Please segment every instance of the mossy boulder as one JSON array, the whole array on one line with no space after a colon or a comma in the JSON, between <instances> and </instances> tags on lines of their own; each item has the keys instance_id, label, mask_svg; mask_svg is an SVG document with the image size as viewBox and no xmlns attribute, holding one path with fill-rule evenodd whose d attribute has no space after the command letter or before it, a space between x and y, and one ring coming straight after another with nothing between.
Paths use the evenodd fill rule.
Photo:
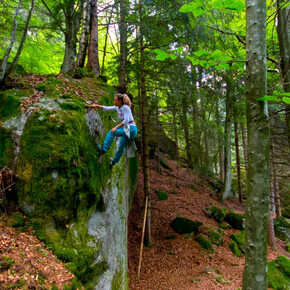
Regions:
<instances>
[{"instance_id":1,"label":"mossy boulder","mask_svg":"<svg viewBox=\"0 0 290 290\"><path fill-rule=\"evenodd\" d=\"M173 170L171 168L163 158L159 157L159 161L161 166L166 169L171 170Z\"/></svg>"},{"instance_id":2,"label":"mossy boulder","mask_svg":"<svg viewBox=\"0 0 290 290\"><path fill-rule=\"evenodd\" d=\"M268 287L279 290L285 289L290 289L290 260L284 256L279 256L277 259L272 261L268 262Z\"/></svg>"},{"instance_id":3,"label":"mossy boulder","mask_svg":"<svg viewBox=\"0 0 290 290\"><path fill-rule=\"evenodd\" d=\"M233 253L235 255L238 257L241 257L242 255L241 249L240 251L238 244L234 241L231 241L228 246L228 247Z\"/></svg>"},{"instance_id":4,"label":"mossy boulder","mask_svg":"<svg viewBox=\"0 0 290 290\"><path fill-rule=\"evenodd\" d=\"M240 250L244 255L245 251L245 231L242 231L237 234L233 234L229 237L234 241L235 241L238 246Z\"/></svg>"},{"instance_id":5,"label":"mossy boulder","mask_svg":"<svg viewBox=\"0 0 290 290\"><path fill-rule=\"evenodd\" d=\"M4 146L1 141L0 161L11 163L11 168L18 176L17 186L18 192L18 205L34 228L38 237L50 246L59 259L65 261L70 269L83 284L86 289L101 288L111 288L116 281L126 288L128 283L127 266L127 247L126 220L128 213L126 196L131 202L135 191L138 171L138 163L137 158L133 158L126 162L120 162L110 169L109 160L116 149L115 143L106 155L100 157L96 147L97 142L102 143L107 132L111 129L112 125L105 112L86 109L85 103L97 99L100 104L108 105L113 102L114 89L107 85L94 79L73 80L67 77L50 76L43 82L36 85L36 89L42 92L40 100L30 105L26 112L16 109L8 113L6 102L0 109L7 116L6 121L0 124L0 140L4 140ZM30 95L33 88L28 88L25 94ZM10 142L15 145L12 150L8 149ZM13 95L13 91L9 91L9 95Z\"/></svg>"},{"instance_id":6,"label":"mossy boulder","mask_svg":"<svg viewBox=\"0 0 290 290\"><path fill-rule=\"evenodd\" d=\"M235 213L234 211L230 210L228 214L227 212L225 219L223 220L225 221L233 227L231 228L242 230L244 230L245 224L244 226L245 220L245 215L243 214Z\"/></svg>"},{"instance_id":7,"label":"mossy boulder","mask_svg":"<svg viewBox=\"0 0 290 290\"><path fill-rule=\"evenodd\" d=\"M202 224L202 223L197 221L193 221L187 218L179 216L177 216L171 223L171 227L172 227L174 231L180 234L184 234L193 232L197 233L198 229Z\"/></svg>"},{"instance_id":8,"label":"mossy boulder","mask_svg":"<svg viewBox=\"0 0 290 290\"><path fill-rule=\"evenodd\" d=\"M218 223L222 223L224 220L226 216L227 209L225 208L223 208L221 209L215 206L213 206L210 210L211 215Z\"/></svg>"},{"instance_id":9,"label":"mossy boulder","mask_svg":"<svg viewBox=\"0 0 290 290\"><path fill-rule=\"evenodd\" d=\"M202 234L200 234L194 238L196 242L197 241L201 246L201 247L210 253L213 253L214 251L212 243L210 240L206 239L204 235Z\"/></svg>"},{"instance_id":10,"label":"mossy boulder","mask_svg":"<svg viewBox=\"0 0 290 290\"><path fill-rule=\"evenodd\" d=\"M168 194L165 192L159 190L155 190L155 192L158 196L158 200L160 201L169 199L168 198Z\"/></svg>"},{"instance_id":11,"label":"mossy boulder","mask_svg":"<svg viewBox=\"0 0 290 290\"><path fill-rule=\"evenodd\" d=\"M274 221L275 236L282 240L286 241L290 241L290 220L286 218L281 216L282 217L277 217Z\"/></svg>"}]
</instances>

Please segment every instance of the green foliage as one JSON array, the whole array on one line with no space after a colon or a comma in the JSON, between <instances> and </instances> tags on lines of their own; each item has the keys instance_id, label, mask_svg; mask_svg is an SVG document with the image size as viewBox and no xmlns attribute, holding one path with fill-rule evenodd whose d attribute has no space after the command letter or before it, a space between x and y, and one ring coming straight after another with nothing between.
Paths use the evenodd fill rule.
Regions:
<instances>
[{"instance_id":1,"label":"green foliage","mask_svg":"<svg viewBox=\"0 0 290 290\"><path fill-rule=\"evenodd\" d=\"M20 98L26 96L23 92L16 90L9 90L4 92L0 92L0 120L5 121L13 117L20 115L21 111L21 110L20 106L21 102Z\"/></svg>"},{"instance_id":2,"label":"green foliage","mask_svg":"<svg viewBox=\"0 0 290 290\"><path fill-rule=\"evenodd\" d=\"M23 216L20 212L15 212L11 217L11 219L10 217L12 227L23 227L25 222Z\"/></svg>"},{"instance_id":3,"label":"green foliage","mask_svg":"<svg viewBox=\"0 0 290 290\"><path fill-rule=\"evenodd\" d=\"M166 169L172 170L171 169L171 168L166 162L163 158L159 157L159 159L160 165Z\"/></svg>"},{"instance_id":4,"label":"green foliage","mask_svg":"<svg viewBox=\"0 0 290 290\"><path fill-rule=\"evenodd\" d=\"M168 198L168 194L165 192L159 190L155 190L155 192L158 196L158 200L160 201L169 199Z\"/></svg>"},{"instance_id":5,"label":"green foliage","mask_svg":"<svg viewBox=\"0 0 290 290\"><path fill-rule=\"evenodd\" d=\"M235 241L237 245L242 253L245 253L245 231L242 231L237 234L233 234L229 237L234 241Z\"/></svg>"},{"instance_id":6,"label":"green foliage","mask_svg":"<svg viewBox=\"0 0 290 290\"><path fill-rule=\"evenodd\" d=\"M261 98L258 98L259 101L266 101L281 102L286 104L290 104L290 92L280 92L276 90L274 90L273 93L273 95L268 95Z\"/></svg>"},{"instance_id":7,"label":"green foliage","mask_svg":"<svg viewBox=\"0 0 290 290\"><path fill-rule=\"evenodd\" d=\"M286 218L281 216L274 219L274 224L275 236L282 240L286 241L290 241L290 220Z\"/></svg>"},{"instance_id":8,"label":"green foliage","mask_svg":"<svg viewBox=\"0 0 290 290\"><path fill-rule=\"evenodd\" d=\"M213 247L212 242L205 238L203 234L199 234L199 235L195 237L195 241L196 241L200 244L202 248L206 250L210 253L213 253L214 251Z\"/></svg>"}]
</instances>

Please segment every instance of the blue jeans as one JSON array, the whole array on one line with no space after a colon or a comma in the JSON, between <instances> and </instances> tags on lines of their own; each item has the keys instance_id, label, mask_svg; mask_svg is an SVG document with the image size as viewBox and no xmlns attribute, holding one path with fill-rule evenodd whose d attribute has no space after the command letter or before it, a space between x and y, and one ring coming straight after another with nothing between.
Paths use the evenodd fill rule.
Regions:
<instances>
[{"instance_id":1,"label":"blue jeans","mask_svg":"<svg viewBox=\"0 0 290 290\"><path fill-rule=\"evenodd\" d=\"M129 140L132 140L136 138L137 134L137 126L134 125L130 125L130 137L129 139L127 135L125 135L124 129L123 127L119 128L114 132L116 133L112 133L111 130L108 133L105 139L103 146L103 150L105 151L109 150L110 147L115 137L121 137L121 138L118 149L113 160L114 163L117 163L120 159L124 153L124 152Z\"/></svg>"}]
</instances>

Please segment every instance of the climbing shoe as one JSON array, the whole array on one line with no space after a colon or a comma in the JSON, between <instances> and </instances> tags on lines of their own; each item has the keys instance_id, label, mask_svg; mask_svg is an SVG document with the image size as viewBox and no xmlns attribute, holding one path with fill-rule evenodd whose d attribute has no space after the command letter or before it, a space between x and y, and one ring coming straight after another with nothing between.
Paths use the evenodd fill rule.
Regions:
<instances>
[{"instance_id":1,"label":"climbing shoe","mask_svg":"<svg viewBox=\"0 0 290 290\"><path fill-rule=\"evenodd\" d=\"M105 152L100 144L97 144L97 149L100 155L101 155L105 154L106 150Z\"/></svg>"},{"instance_id":2,"label":"climbing shoe","mask_svg":"<svg viewBox=\"0 0 290 290\"><path fill-rule=\"evenodd\" d=\"M110 165L112 168L115 164L115 162L114 162L112 157L110 157Z\"/></svg>"}]
</instances>

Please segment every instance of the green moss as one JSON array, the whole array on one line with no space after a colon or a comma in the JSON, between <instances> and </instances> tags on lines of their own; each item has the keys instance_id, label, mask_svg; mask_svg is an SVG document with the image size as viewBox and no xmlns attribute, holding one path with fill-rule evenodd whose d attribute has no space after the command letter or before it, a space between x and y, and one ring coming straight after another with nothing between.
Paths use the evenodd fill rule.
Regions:
<instances>
[{"instance_id":1,"label":"green moss","mask_svg":"<svg viewBox=\"0 0 290 290\"><path fill-rule=\"evenodd\" d=\"M221 234L217 232L213 231L210 231L209 236L211 242L219 246L222 246L224 243L224 241Z\"/></svg>"},{"instance_id":2,"label":"green moss","mask_svg":"<svg viewBox=\"0 0 290 290\"><path fill-rule=\"evenodd\" d=\"M290 246L289 242L286 246L286 250L289 254L290 252Z\"/></svg>"},{"instance_id":3,"label":"green moss","mask_svg":"<svg viewBox=\"0 0 290 290\"><path fill-rule=\"evenodd\" d=\"M15 212L11 217L10 219L12 227L23 227L25 222L23 216L20 212Z\"/></svg>"},{"instance_id":4,"label":"green moss","mask_svg":"<svg viewBox=\"0 0 290 290\"><path fill-rule=\"evenodd\" d=\"M171 167L167 164L165 160L160 157L159 159L160 165L166 169L172 170Z\"/></svg>"},{"instance_id":5,"label":"green moss","mask_svg":"<svg viewBox=\"0 0 290 290\"><path fill-rule=\"evenodd\" d=\"M172 190L171 193L173 194L177 194L177 191L176 190Z\"/></svg>"},{"instance_id":6,"label":"green moss","mask_svg":"<svg viewBox=\"0 0 290 290\"><path fill-rule=\"evenodd\" d=\"M120 270L120 272L117 272L114 277L112 283L111 289L114 290L125 289L128 288L124 285L128 285L128 275L124 275L126 276L123 278L123 274ZM125 277L125 282L124 280Z\"/></svg>"},{"instance_id":7,"label":"green moss","mask_svg":"<svg viewBox=\"0 0 290 290\"><path fill-rule=\"evenodd\" d=\"M197 192L198 191L198 187L194 184L190 184L189 187L195 191Z\"/></svg>"},{"instance_id":8,"label":"green moss","mask_svg":"<svg viewBox=\"0 0 290 290\"><path fill-rule=\"evenodd\" d=\"M57 85L62 85L62 80L56 77L51 76L46 79L45 82L41 83L37 83L39 84L35 85L35 89L36 89L45 93L50 93L50 95L53 95L53 93L55 90ZM54 97L56 97L55 95Z\"/></svg>"},{"instance_id":9,"label":"green moss","mask_svg":"<svg viewBox=\"0 0 290 290\"><path fill-rule=\"evenodd\" d=\"M13 117L20 115L21 111L20 105L21 103L20 97L24 94L16 90L14 91L8 90L10 91L1 92L0 95L0 119L1 121L5 121Z\"/></svg>"},{"instance_id":10,"label":"green moss","mask_svg":"<svg viewBox=\"0 0 290 290\"><path fill-rule=\"evenodd\" d=\"M10 166L14 158L14 151L15 147L14 143L11 138L9 132L2 127L0 127L0 167L1 169L6 165Z\"/></svg>"},{"instance_id":11,"label":"green moss","mask_svg":"<svg viewBox=\"0 0 290 290\"><path fill-rule=\"evenodd\" d=\"M224 220L228 223L235 229L244 230L244 224L245 216L244 214L240 214L233 212L235 211L230 210L230 211L226 216Z\"/></svg>"},{"instance_id":12,"label":"green moss","mask_svg":"<svg viewBox=\"0 0 290 290\"><path fill-rule=\"evenodd\" d=\"M165 192L159 190L155 190L155 192L158 196L158 200L160 201L169 199L168 198L168 194Z\"/></svg>"},{"instance_id":13,"label":"green moss","mask_svg":"<svg viewBox=\"0 0 290 290\"><path fill-rule=\"evenodd\" d=\"M213 218L219 223L223 222L226 216L226 210L225 208L219 209L218 207L214 206L210 209L210 212Z\"/></svg>"},{"instance_id":14,"label":"green moss","mask_svg":"<svg viewBox=\"0 0 290 290\"><path fill-rule=\"evenodd\" d=\"M236 242L238 246L242 253L245 253L245 231L242 231L237 234L232 234L230 237L232 240Z\"/></svg>"},{"instance_id":15,"label":"green moss","mask_svg":"<svg viewBox=\"0 0 290 290\"><path fill-rule=\"evenodd\" d=\"M268 262L268 286L274 289L285 289L285 290L290 288L290 275L289 271L290 267L290 260L288 259L284 256L279 256L277 259L272 261Z\"/></svg>"},{"instance_id":16,"label":"green moss","mask_svg":"<svg viewBox=\"0 0 290 290\"><path fill-rule=\"evenodd\" d=\"M14 262L11 258L7 257L4 256L0 254L0 273L7 270L12 267L12 266L14 263Z\"/></svg>"},{"instance_id":17,"label":"green moss","mask_svg":"<svg viewBox=\"0 0 290 290\"><path fill-rule=\"evenodd\" d=\"M196 241L200 244L202 248L206 250L210 253L213 253L214 251L213 247L212 242L205 238L203 234L199 234L199 235L195 237L195 241Z\"/></svg>"},{"instance_id":18,"label":"green moss","mask_svg":"<svg viewBox=\"0 0 290 290\"><path fill-rule=\"evenodd\" d=\"M232 229L232 225L231 227L230 225L226 223L222 223L218 225L220 228L225 230L228 229Z\"/></svg>"},{"instance_id":19,"label":"green moss","mask_svg":"<svg viewBox=\"0 0 290 290\"><path fill-rule=\"evenodd\" d=\"M237 244L235 241L231 241L229 245L228 246L228 247L233 253L235 255L238 257L241 257L242 255L242 253Z\"/></svg>"},{"instance_id":20,"label":"green moss","mask_svg":"<svg viewBox=\"0 0 290 290\"><path fill-rule=\"evenodd\" d=\"M171 222L171 226L175 232L179 233L180 234L184 234L198 231L198 229L202 224L201 222L193 221L189 219L182 217L178 216Z\"/></svg>"},{"instance_id":21,"label":"green moss","mask_svg":"<svg viewBox=\"0 0 290 290\"><path fill-rule=\"evenodd\" d=\"M24 287L26 283L24 279L22 278L16 282L10 283L12 284L7 284L5 288L6 289L20 289Z\"/></svg>"}]
</instances>

